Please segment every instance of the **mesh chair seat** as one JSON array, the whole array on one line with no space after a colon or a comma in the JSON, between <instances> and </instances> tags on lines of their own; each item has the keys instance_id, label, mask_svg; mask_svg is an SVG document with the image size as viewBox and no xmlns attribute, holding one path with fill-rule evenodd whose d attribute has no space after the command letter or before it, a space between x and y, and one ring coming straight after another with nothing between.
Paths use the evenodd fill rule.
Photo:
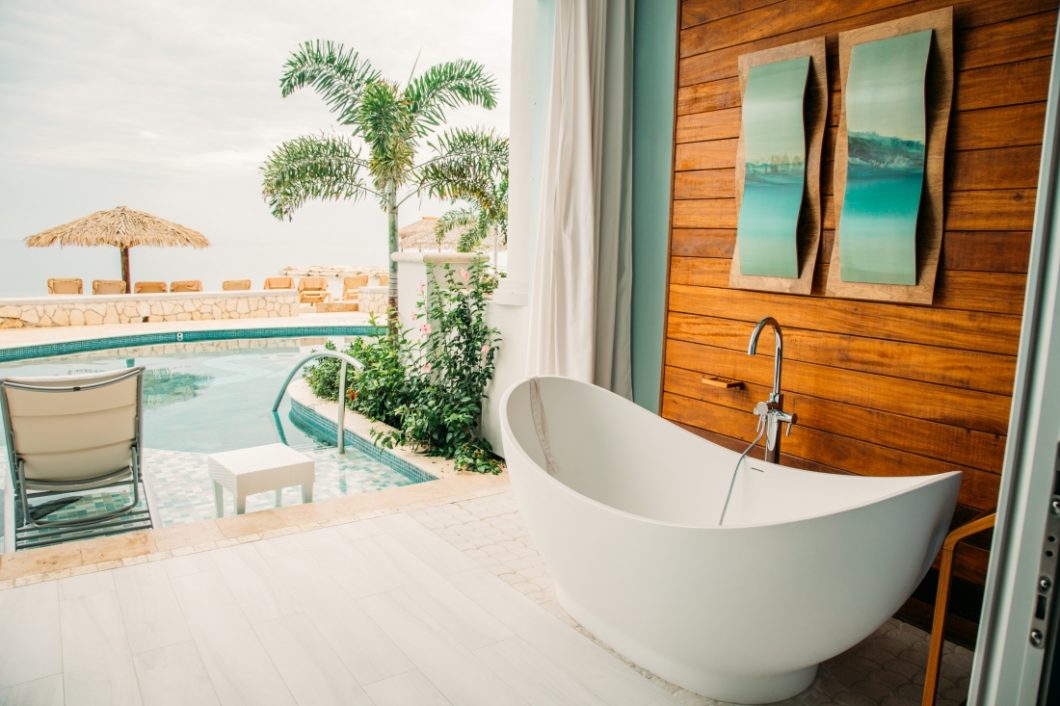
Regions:
<instances>
[{"instance_id":1,"label":"mesh chair seat","mask_svg":"<svg viewBox=\"0 0 1060 706\"><path fill-rule=\"evenodd\" d=\"M13 550L14 539L21 529L51 526L88 526L101 523L131 512L140 504L142 441L142 384L144 367L136 367L99 374L52 377L0 379L0 412L3 421L11 478L5 490L8 551ZM50 519L38 509L58 497L129 486L131 500L117 507L66 519Z\"/></svg>"}]
</instances>

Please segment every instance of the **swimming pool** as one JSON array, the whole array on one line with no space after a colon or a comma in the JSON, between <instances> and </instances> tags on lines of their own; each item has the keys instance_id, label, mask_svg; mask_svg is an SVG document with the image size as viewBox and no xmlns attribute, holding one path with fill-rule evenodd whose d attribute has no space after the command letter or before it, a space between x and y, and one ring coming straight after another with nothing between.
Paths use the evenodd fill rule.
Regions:
<instances>
[{"instance_id":1,"label":"swimming pool","mask_svg":"<svg viewBox=\"0 0 1060 706\"><path fill-rule=\"evenodd\" d=\"M77 354L0 363L0 377L46 376L104 371L144 365L144 472L153 506L163 526L214 518L213 489L207 471L207 453L282 441L314 458L317 468L314 496L317 500L432 480L431 476L363 443L348 444L345 455L336 452L334 430L301 407L292 422L290 399L285 399L277 416L271 412L274 398L291 368L304 356L332 340L343 349L345 338L320 336L285 339L233 339L127 347ZM273 505L272 493L249 497L247 512ZM300 503L299 490L295 488L285 490L284 505ZM0 464L4 484L8 476L5 449ZM226 494L227 512L232 512L231 499ZM110 501L96 498L93 503ZM69 506L64 512L77 511Z\"/></svg>"},{"instance_id":2,"label":"swimming pool","mask_svg":"<svg viewBox=\"0 0 1060 706\"><path fill-rule=\"evenodd\" d=\"M217 341L186 344L180 343L134 347L13 363L0 364L0 376L44 376L100 372L139 365L144 366L144 445L149 448L208 453L281 441L271 409L275 396L285 376L302 355L324 346L325 338L298 339ZM296 448L319 447L323 444L288 421L289 402L285 400L280 415L288 442Z\"/></svg>"}]
</instances>

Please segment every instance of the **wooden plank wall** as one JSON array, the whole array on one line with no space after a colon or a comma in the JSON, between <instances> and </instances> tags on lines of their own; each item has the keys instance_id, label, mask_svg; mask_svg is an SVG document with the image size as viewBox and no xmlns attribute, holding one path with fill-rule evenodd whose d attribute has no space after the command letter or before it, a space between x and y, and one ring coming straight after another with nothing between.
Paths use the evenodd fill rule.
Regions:
<instances>
[{"instance_id":1,"label":"wooden plank wall","mask_svg":"<svg viewBox=\"0 0 1060 706\"><path fill-rule=\"evenodd\" d=\"M821 470L872 475L926 474L956 469L964 472L958 518L991 511L996 506L1015 367L1058 0L913 0L685 0L681 8L670 263L662 415L730 448L742 447L754 436L753 404L768 395L772 379L772 342L764 339L755 358L746 355L749 334L758 318L772 314L784 327L784 408L797 412L798 424L783 442L784 463ZM836 219L832 183L835 136L839 118L838 32L948 6L955 6L955 86L945 170L945 234L934 304L929 307L827 298L823 296ZM738 55L823 35L827 38L830 106L822 167L825 228L811 297L735 290L727 286L735 235L734 165L740 126ZM981 582L986 563L985 550L964 552L958 573ZM743 392L714 388L701 383L704 373L746 381Z\"/></svg>"}]
</instances>

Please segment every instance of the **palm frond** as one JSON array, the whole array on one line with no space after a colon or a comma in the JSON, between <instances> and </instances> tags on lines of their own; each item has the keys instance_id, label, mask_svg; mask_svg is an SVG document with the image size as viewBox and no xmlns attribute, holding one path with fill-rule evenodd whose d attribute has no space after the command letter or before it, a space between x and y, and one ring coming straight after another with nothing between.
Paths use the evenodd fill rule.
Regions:
<instances>
[{"instance_id":1,"label":"palm frond","mask_svg":"<svg viewBox=\"0 0 1060 706\"><path fill-rule=\"evenodd\" d=\"M289 220L297 209L310 199L333 200L357 200L373 193L360 178L360 168L367 166L350 140L342 136L302 136L283 143L270 154L262 168L262 194L274 217Z\"/></svg>"},{"instance_id":2,"label":"palm frond","mask_svg":"<svg viewBox=\"0 0 1060 706\"><path fill-rule=\"evenodd\" d=\"M436 222L434 230L436 241L440 244L447 234L457 229L462 229L457 244L457 252L472 252L488 236L490 225L488 218L481 208L476 205L452 209L442 214Z\"/></svg>"},{"instance_id":3,"label":"palm frond","mask_svg":"<svg viewBox=\"0 0 1060 706\"><path fill-rule=\"evenodd\" d=\"M410 106L410 111L415 118L417 135L424 136L444 121L446 108L453 108L463 104L479 105L488 109L495 107L497 90L495 80L481 64L470 60L462 59L451 62L445 62L431 67L418 77L410 81L405 90L404 97Z\"/></svg>"},{"instance_id":4,"label":"palm frond","mask_svg":"<svg viewBox=\"0 0 1060 706\"><path fill-rule=\"evenodd\" d=\"M509 142L507 138L479 130L455 129L442 133L432 145L437 156L423 166L420 172L419 188L434 197L449 199L469 199L486 205L496 198L497 184L508 179Z\"/></svg>"},{"instance_id":5,"label":"palm frond","mask_svg":"<svg viewBox=\"0 0 1060 706\"><path fill-rule=\"evenodd\" d=\"M401 100L398 87L394 84L381 80L372 83L364 90L356 118L362 135L370 150L370 169L378 189L383 190L386 185L400 185L407 182L414 168L416 142L413 133L413 120L406 103Z\"/></svg>"},{"instance_id":6,"label":"palm frond","mask_svg":"<svg viewBox=\"0 0 1060 706\"><path fill-rule=\"evenodd\" d=\"M458 228L467 228L477 224L479 217L478 209L470 207L452 209L439 216L435 224L434 231L437 243L441 243L447 234Z\"/></svg>"},{"instance_id":7,"label":"palm frond","mask_svg":"<svg viewBox=\"0 0 1060 706\"><path fill-rule=\"evenodd\" d=\"M357 125L353 120L363 91L366 86L380 79L380 75L366 59L362 59L355 50L345 48L341 43L317 40L304 42L288 59L280 81L281 92L284 98L299 88L311 87L325 100L331 111L337 115L340 122L347 125Z\"/></svg>"}]
</instances>

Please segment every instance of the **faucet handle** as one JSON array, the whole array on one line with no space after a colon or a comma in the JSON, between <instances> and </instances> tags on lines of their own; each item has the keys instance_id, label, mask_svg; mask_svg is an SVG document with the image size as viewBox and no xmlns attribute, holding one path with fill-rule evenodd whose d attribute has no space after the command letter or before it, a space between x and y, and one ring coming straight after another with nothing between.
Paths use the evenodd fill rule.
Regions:
<instances>
[{"instance_id":1,"label":"faucet handle","mask_svg":"<svg viewBox=\"0 0 1060 706\"><path fill-rule=\"evenodd\" d=\"M770 411L768 403L761 401L754 406L753 412L758 418L756 429L756 434L762 431L766 423L767 418L769 415Z\"/></svg>"},{"instance_id":2,"label":"faucet handle","mask_svg":"<svg viewBox=\"0 0 1060 706\"><path fill-rule=\"evenodd\" d=\"M787 426L785 432L785 437L790 437L792 427L797 421L797 416L795 413L785 414L781 421L787 422Z\"/></svg>"}]
</instances>

